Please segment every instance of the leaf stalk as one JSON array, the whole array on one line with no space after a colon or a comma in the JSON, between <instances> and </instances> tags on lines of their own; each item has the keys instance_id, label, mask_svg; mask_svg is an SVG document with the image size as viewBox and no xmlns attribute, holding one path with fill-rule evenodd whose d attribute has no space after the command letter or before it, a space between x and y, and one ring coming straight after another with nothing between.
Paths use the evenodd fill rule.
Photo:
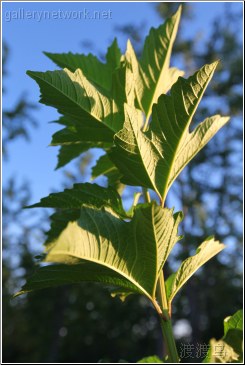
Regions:
<instances>
[{"instance_id":1,"label":"leaf stalk","mask_svg":"<svg viewBox=\"0 0 245 365\"><path fill-rule=\"evenodd\" d=\"M166 344L168 357L169 362L173 363L177 363L179 362L179 358L178 354L174 337L173 331L170 314L169 314L167 298L166 293L164 277L163 270L161 270L157 286L157 298L159 303L162 310L162 314L159 313L161 327L164 340Z\"/></svg>"}]
</instances>

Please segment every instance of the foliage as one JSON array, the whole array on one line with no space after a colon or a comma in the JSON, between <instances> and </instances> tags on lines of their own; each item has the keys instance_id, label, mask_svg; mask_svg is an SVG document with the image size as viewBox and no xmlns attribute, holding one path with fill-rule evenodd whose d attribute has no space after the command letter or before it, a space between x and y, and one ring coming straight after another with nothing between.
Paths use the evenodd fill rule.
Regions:
<instances>
[{"instance_id":1,"label":"foliage","mask_svg":"<svg viewBox=\"0 0 245 365\"><path fill-rule=\"evenodd\" d=\"M139 363L163 363L162 359L161 361L157 356L149 356L151 357L147 357L142 359L137 362Z\"/></svg>"},{"instance_id":2,"label":"foliage","mask_svg":"<svg viewBox=\"0 0 245 365\"><path fill-rule=\"evenodd\" d=\"M232 316L225 318L224 323L224 335L221 340L218 341L214 339L211 339L210 344L210 348L206 357L203 362L206 363L217 363L242 362L243 358L243 311L239 310Z\"/></svg>"},{"instance_id":3,"label":"foliage","mask_svg":"<svg viewBox=\"0 0 245 365\"><path fill-rule=\"evenodd\" d=\"M69 190L50 195L31 207L41 206L58 208L62 211L52 217L55 223L51 228L43 262L54 263L40 268L17 295L41 288L85 281L93 281L116 287L115 293L121 295L136 293L144 294L151 302L160 316L164 336L167 343L169 360L178 359L171 331L171 301L179 289L200 266L223 249L224 245L210 238L203 242L195 255L185 260L176 273L169 278L165 285L162 269L174 245L181 237L177 235L179 222L183 219L182 213L175 213L164 206L169 189L181 171L200 150L230 118L217 115L207 118L190 131L190 126L193 116L212 77L218 62L204 66L187 79L182 79L183 72L169 67L171 51L178 27L181 8L158 29L152 29L145 41L142 56L139 61L129 41L125 55L121 55L115 40L108 50L105 65L93 56L65 54L46 54L59 65L68 67L63 70L43 73L28 71L28 75L38 82L41 92L41 102L54 107L63 115L58 122L66 127L53 136L52 144L62 146L62 156L66 155L64 147L69 146L69 157L62 160L59 167L86 149L99 146L104 148L107 158L99 159L93 171L95 176L108 172L108 162L124 184L143 187L147 203L132 207L130 216L123 209L120 195L110 187L106 188L89 184L80 184ZM151 202L147 187L158 195L161 204Z\"/></svg>"},{"instance_id":4,"label":"foliage","mask_svg":"<svg viewBox=\"0 0 245 365\"><path fill-rule=\"evenodd\" d=\"M34 292L27 296L22 297L8 304L8 297L4 296L3 330L4 340L4 355L8 362L22 361L73 362L80 362L81 351L86 362L96 361L103 356L109 361L117 361L119 357L134 361L141 356L143 348L145 356L156 352L161 357L161 344L153 312L139 296L131 296L126 305L121 306L118 300L111 301L101 288L85 284ZM239 124L233 119L231 124L198 155L179 177L171 192L188 214L184 222L185 238L172 255L169 262L170 266L165 263L165 273L168 277L172 268L176 271L176 259L180 261L193 254L196 248L196 243L201 242L212 233L221 240L231 237L237 245L234 251L229 250L225 263L220 259L204 266L192 280L187 282L181 296L177 296L174 302L174 320L187 317L192 327L192 341L207 341L212 333L217 339L221 336L218 318L227 315L227 307L230 313L241 306L239 263L239 221L237 217L239 210L238 202L239 196L239 174L234 168L234 157L237 165L239 157L239 140L242 134L239 130ZM217 113L223 111L240 116L238 100L241 68L238 61L241 47L235 25L239 23L229 11L227 16L220 18L210 29L212 35L207 43L200 48L197 41L186 40L185 33L180 32L174 48L174 60L184 58L183 68L189 71L218 58L222 59L222 67L218 67L212 82L214 93L210 89L206 90L204 101L199 108L197 119L214 108L212 102L204 104L210 94L217 101ZM61 150L66 163L87 149L87 145L78 143L74 145L62 145ZM23 277L33 270L33 246L27 246L28 258L21 260L19 273ZM15 257L21 242L24 246L31 236L25 233L17 242L13 241L14 237L4 238L7 250L10 246ZM4 265L4 275L9 275L3 284L9 295L13 281L18 286L14 272ZM177 3L161 3L166 8L165 17ZM68 337L59 335L60 328L68 328ZM15 201L20 198L18 188L14 193ZM14 221L18 216L13 219L6 215L6 223ZM116 173L117 169L112 163L108 167ZM214 202L213 209L207 204L210 199ZM57 220L61 222L61 214L55 212ZM214 171L220 178L212 180L210 176L214 176ZM192 4L183 4L184 9L191 8ZM173 205L171 196L168 196L168 205ZM114 325L120 316L120 328ZM52 218L52 226L55 226L56 219ZM87 301L89 309L93 304L94 310L87 309ZM232 158L236 147L237 155ZM14 203L10 200L7 208ZM142 32L141 26L138 39ZM4 201L7 194L3 193Z\"/></svg>"}]
</instances>

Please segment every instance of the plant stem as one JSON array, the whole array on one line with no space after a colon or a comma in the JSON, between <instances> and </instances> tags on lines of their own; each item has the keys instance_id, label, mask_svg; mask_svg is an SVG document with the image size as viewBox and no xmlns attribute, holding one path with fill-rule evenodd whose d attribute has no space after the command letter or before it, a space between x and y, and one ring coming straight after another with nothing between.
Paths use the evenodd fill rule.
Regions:
<instances>
[{"instance_id":1,"label":"plant stem","mask_svg":"<svg viewBox=\"0 0 245 365\"><path fill-rule=\"evenodd\" d=\"M151 201L150 195L147 189L148 188L142 188L144 198L145 202L150 203Z\"/></svg>"},{"instance_id":2,"label":"plant stem","mask_svg":"<svg viewBox=\"0 0 245 365\"><path fill-rule=\"evenodd\" d=\"M173 332L171 320L169 317L167 321L165 318L160 317L160 322L163 335L167 348L168 358L168 362L173 363L179 363L179 358L175 342ZM166 312L166 313L168 317L167 310Z\"/></svg>"},{"instance_id":3,"label":"plant stem","mask_svg":"<svg viewBox=\"0 0 245 365\"><path fill-rule=\"evenodd\" d=\"M157 285L157 299L160 306L157 310L160 317L160 321L162 332L167 349L168 358L169 362L174 363L179 363L179 358L176 346L172 327L171 318L169 314L167 298L163 270L161 271ZM142 188L143 193L145 202L150 202L151 200L150 195L147 188Z\"/></svg>"},{"instance_id":4,"label":"plant stem","mask_svg":"<svg viewBox=\"0 0 245 365\"><path fill-rule=\"evenodd\" d=\"M159 314L160 318L160 322L163 335L166 345L167 349L168 357L169 362L173 363L177 363L179 362L179 358L177 350L173 333L172 325L170 316L168 310L167 298L166 294L164 276L163 271L161 271L157 287L157 298L159 303L162 310L162 314Z\"/></svg>"}]
</instances>

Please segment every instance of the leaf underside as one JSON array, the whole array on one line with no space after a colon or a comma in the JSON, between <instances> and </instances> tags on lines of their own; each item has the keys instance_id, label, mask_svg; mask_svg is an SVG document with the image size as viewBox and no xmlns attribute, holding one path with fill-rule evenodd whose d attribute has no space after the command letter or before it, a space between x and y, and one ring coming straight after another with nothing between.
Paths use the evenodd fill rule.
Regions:
<instances>
[{"instance_id":1,"label":"leaf underside","mask_svg":"<svg viewBox=\"0 0 245 365\"><path fill-rule=\"evenodd\" d=\"M218 61L203 67L188 79L183 78L183 72L170 66L170 58L180 19L181 8L158 29L152 28L145 40L142 55L138 60L130 41L123 56L115 39L109 48L103 62L93 55L44 53L63 70L43 72L26 72L39 84L41 95L40 102L56 108L61 115L57 123L63 127L53 135L51 145L60 146L57 168L62 167L91 148L102 148L106 153L97 160L92 170L92 180L102 175L107 177L109 189L95 184L75 184L72 189L50 195L30 207L51 207L57 210L51 217L51 228L47 233L44 266L40 267L17 295L36 289L85 281L95 281L114 288L112 293L126 296L131 292L145 294L154 304L157 282L161 271L175 243L181 238L178 234L178 226L182 218L182 213L173 214L173 210L163 208L166 196L173 182L186 165L230 118L216 115L206 119L190 132L192 119L217 66ZM178 271L167 280L166 285L169 303L187 280L205 262L223 249L223 245L213 239L207 239L198 249L196 254L183 262ZM123 190L124 184L144 187L154 190L160 198L161 206L154 203L140 204L129 210L130 214L125 212L119 192Z\"/></svg>"},{"instance_id":2,"label":"leaf underside","mask_svg":"<svg viewBox=\"0 0 245 365\"><path fill-rule=\"evenodd\" d=\"M198 248L195 255L188 258L182 263L180 267L175 274L173 274L168 278L166 282L166 286L167 298L170 306L173 299L178 292L190 277L202 266L210 259L224 249L226 246L213 238L209 238L201 244Z\"/></svg>"},{"instance_id":3,"label":"leaf underside","mask_svg":"<svg viewBox=\"0 0 245 365\"><path fill-rule=\"evenodd\" d=\"M135 210L134 215L131 221L127 222L123 220L114 212L110 209L100 210L90 207L81 207L79 219L67 223L66 227L60 234L47 248L47 253L44 261L60 264L73 265L92 263L95 274L99 277L101 270L106 270L107 282L109 273L111 273L111 280L109 284L119 286L118 280L114 282L114 273L122 279L124 283L123 288L127 288L131 291L141 293L145 295L152 300L155 300L156 283L160 272L172 248L179 238L177 234L178 225L182 218L180 213L173 215L171 210L159 207L154 202L149 204L139 205ZM45 287L45 279L41 281L41 275L47 275L47 269L41 268L37 274L42 286ZM61 272L61 280L56 280L58 277L58 268L53 282L59 284L64 277ZM31 290L32 286L32 279L24 288L21 293L26 290ZM103 274L100 282L106 283ZM88 276L85 275L80 281L87 280ZM80 266L76 266L80 271L85 270L85 266L80 270ZM130 283L127 287L126 282Z\"/></svg>"},{"instance_id":4,"label":"leaf underside","mask_svg":"<svg viewBox=\"0 0 245 365\"><path fill-rule=\"evenodd\" d=\"M121 198L119 194L112 188L105 188L100 186L96 184L84 183L74 184L73 189L66 189L62 192L52 193L48 196L44 198L42 198L40 202L27 207L28 208L44 207L48 208L71 209L79 209L83 206L91 206L99 209L107 207L112 209L119 215L123 217L127 216L123 208Z\"/></svg>"},{"instance_id":5,"label":"leaf underside","mask_svg":"<svg viewBox=\"0 0 245 365\"><path fill-rule=\"evenodd\" d=\"M210 346L207 354L203 362L204 363L243 363L243 310L238 310L234 315L229 317L225 318L224 323L224 335L221 340L211 339L210 342Z\"/></svg>"},{"instance_id":6,"label":"leaf underside","mask_svg":"<svg viewBox=\"0 0 245 365\"><path fill-rule=\"evenodd\" d=\"M186 80L180 77L176 83L172 86L170 95L161 95L157 103L153 105L152 118L148 131L143 132L142 127L144 120L142 113L138 110L125 104L125 121L123 129L118 132L115 136L115 144L110 153L110 158L123 174L122 182L129 185L144 186L154 190L164 203L168 191L173 182L186 165L207 143L214 135L229 119L228 117L222 117L218 115L206 119L201 123L190 133L189 130L193 115L212 76L217 65L217 61L213 64L204 66L192 76Z\"/></svg>"}]
</instances>

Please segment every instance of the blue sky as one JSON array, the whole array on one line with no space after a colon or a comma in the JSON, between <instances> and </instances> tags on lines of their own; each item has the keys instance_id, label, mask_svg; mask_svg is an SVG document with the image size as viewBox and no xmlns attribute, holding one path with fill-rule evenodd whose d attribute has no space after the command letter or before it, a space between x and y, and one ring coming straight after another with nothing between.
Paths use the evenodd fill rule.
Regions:
<instances>
[{"instance_id":1,"label":"blue sky","mask_svg":"<svg viewBox=\"0 0 245 365\"><path fill-rule=\"evenodd\" d=\"M83 54L82 41L92 41L96 51L103 52L111 43L115 35L115 27L129 23L137 25L144 23L146 27L142 27L142 39L147 34L151 26L156 27L162 22L154 9L154 3L116 3L69 2L65 3L19 2L14 3L6 2L2 4L2 21L3 39L10 47L10 57L8 65L9 74L4 83L8 93L3 97L4 109L9 109L24 91L28 93L28 100L37 104L39 99L39 90L35 82L26 75L26 70L45 71L57 68L50 60L43 55L42 51L61 52L79 52ZM18 140L9 146L9 160L3 163L3 184L9 176L16 176L18 181L28 180L31 184L32 190L32 199L34 203L54 190L59 190L64 180L62 170L54 171L58 148L48 147L53 133L57 130L57 126L47 123L58 118L55 109L39 104L39 109L32 114L39 123L39 128L31 131L31 142L27 143L23 140ZM201 31L205 40L209 35L209 25L217 15L222 15L225 6L224 2L199 3L193 3L194 20L183 24L183 32L188 38L193 38ZM80 13L93 14L94 10L101 13L107 19L94 20L81 18L77 19L76 12ZM125 48L124 38L119 37L119 44L123 52ZM242 3L233 3L232 6L238 10L242 8ZM48 19L47 11L52 18ZM74 19L68 19L69 15ZM87 47L84 53L88 52Z\"/></svg>"}]
</instances>

